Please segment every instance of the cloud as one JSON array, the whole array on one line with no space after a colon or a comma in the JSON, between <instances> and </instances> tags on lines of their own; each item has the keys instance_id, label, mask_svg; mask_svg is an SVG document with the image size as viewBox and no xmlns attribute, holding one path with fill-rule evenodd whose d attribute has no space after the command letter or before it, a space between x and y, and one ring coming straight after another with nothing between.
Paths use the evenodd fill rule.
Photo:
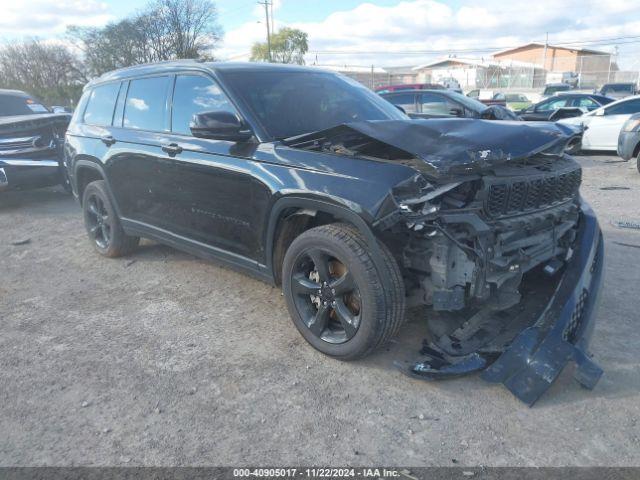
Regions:
<instances>
[{"instance_id":1,"label":"cloud","mask_svg":"<svg viewBox=\"0 0 640 480\"><path fill-rule=\"evenodd\" d=\"M18 37L31 36L46 37L63 33L68 25L95 26L101 26L114 19L110 14L106 3L94 0L9 0L3 3L0 19L0 30L4 36Z\"/></svg>"},{"instance_id":2,"label":"cloud","mask_svg":"<svg viewBox=\"0 0 640 480\"><path fill-rule=\"evenodd\" d=\"M601 0L538 0L534 2L522 0L507 3L502 0L470 0L457 7L449 5L443 0L404 0L392 6L380 6L366 1L351 10L338 11L314 22L299 22L286 25L304 30L309 34L310 50L307 60L323 64L380 65L410 65L432 60L443 53L415 55L410 52L423 51L475 50L459 56L488 56L491 50L479 51L484 47L509 47L532 41L543 41L548 31L550 43L557 42L578 41L635 35L640 31L640 11L634 3L626 0L609 0L604 8ZM239 57L249 52L253 41L264 41L265 33L264 25L255 21L262 19L255 10L255 19L227 32L222 47L217 53L220 58ZM639 43L626 46L621 42L620 56L628 55L631 63L640 63L636 54ZM609 45L596 45L589 48L612 50L614 41ZM387 52L404 52L403 56ZM281 8L286 10L286 0Z\"/></svg>"}]
</instances>

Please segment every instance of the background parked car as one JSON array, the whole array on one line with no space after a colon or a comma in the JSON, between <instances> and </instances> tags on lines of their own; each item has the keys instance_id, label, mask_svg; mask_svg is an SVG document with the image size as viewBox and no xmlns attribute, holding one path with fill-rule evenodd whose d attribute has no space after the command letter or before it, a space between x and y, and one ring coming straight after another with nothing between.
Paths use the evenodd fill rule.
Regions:
<instances>
[{"instance_id":1,"label":"background parked car","mask_svg":"<svg viewBox=\"0 0 640 480\"><path fill-rule=\"evenodd\" d=\"M25 92L14 90L0 90L0 190L19 188L36 188L61 184L68 186L62 160L62 150L64 135L71 117L69 114L54 114L41 102Z\"/></svg>"},{"instance_id":2,"label":"background parked car","mask_svg":"<svg viewBox=\"0 0 640 480\"><path fill-rule=\"evenodd\" d=\"M375 88L375 92L379 94L387 93L396 91L417 90L430 89L428 90L441 89L446 89L443 85L438 84L426 83L416 83L414 84L402 84L388 85L382 86Z\"/></svg>"},{"instance_id":3,"label":"background parked car","mask_svg":"<svg viewBox=\"0 0 640 480\"><path fill-rule=\"evenodd\" d=\"M494 95L493 99L496 100L504 101L507 108L513 111L519 111L528 107L533 103L523 94L517 93L505 93L499 92Z\"/></svg>"},{"instance_id":4,"label":"background parked car","mask_svg":"<svg viewBox=\"0 0 640 480\"><path fill-rule=\"evenodd\" d=\"M630 96L636 95L638 92L636 85L633 83L608 83L603 85L597 93L613 98L617 99L624 98Z\"/></svg>"},{"instance_id":5,"label":"background parked car","mask_svg":"<svg viewBox=\"0 0 640 480\"><path fill-rule=\"evenodd\" d=\"M471 91L467 93L467 96L476 100L486 105L500 105L506 108L506 99L494 98L497 94L492 90L477 89Z\"/></svg>"},{"instance_id":6,"label":"background parked car","mask_svg":"<svg viewBox=\"0 0 640 480\"><path fill-rule=\"evenodd\" d=\"M633 158L637 158L637 168L640 173L640 113L638 113L633 115L626 121L621 129L618 139L617 154L625 160L629 160Z\"/></svg>"},{"instance_id":7,"label":"background parked car","mask_svg":"<svg viewBox=\"0 0 640 480\"><path fill-rule=\"evenodd\" d=\"M633 114L640 113L640 95L632 97L628 97L614 102L578 117L562 119L557 123L576 125L582 124L586 128L583 135L581 150L605 150L616 151L617 149L620 131L625 123Z\"/></svg>"},{"instance_id":8,"label":"background parked car","mask_svg":"<svg viewBox=\"0 0 640 480\"><path fill-rule=\"evenodd\" d=\"M412 90L400 92L384 93L381 96L391 103L399 107L413 118L430 118L453 117L482 118L496 120L519 120L516 115L504 107L495 105L489 106L466 96L450 90Z\"/></svg>"},{"instance_id":9,"label":"background parked car","mask_svg":"<svg viewBox=\"0 0 640 480\"><path fill-rule=\"evenodd\" d=\"M554 112L561 108L566 108L570 107L579 109L584 113L591 111L608 104L614 101L614 99L599 95L593 94L567 93L555 95L519 111L520 118L527 121L548 121Z\"/></svg>"},{"instance_id":10,"label":"background parked car","mask_svg":"<svg viewBox=\"0 0 640 480\"><path fill-rule=\"evenodd\" d=\"M560 92L566 92L572 89L571 85L564 83L551 83L546 85L544 91L543 89L542 97L548 97Z\"/></svg>"}]
</instances>

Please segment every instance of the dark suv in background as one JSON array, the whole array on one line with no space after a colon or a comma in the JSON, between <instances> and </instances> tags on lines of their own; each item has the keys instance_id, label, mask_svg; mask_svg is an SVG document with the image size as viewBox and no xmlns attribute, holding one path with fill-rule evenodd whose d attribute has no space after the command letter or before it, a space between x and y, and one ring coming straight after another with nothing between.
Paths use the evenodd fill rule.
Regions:
<instances>
[{"instance_id":1,"label":"dark suv in background","mask_svg":"<svg viewBox=\"0 0 640 480\"><path fill-rule=\"evenodd\" d=\"M485 369L484 379L504 384L523 401L532 404L571 358L578 364L577 379L591 388L602 373L586 353L601 281L603 245L595 215L579 196L581 166L563 152L574 131L567 126L459 118L412 120L385 100L351 79L315 68L266 64L202 63L182 61L135 67L106 74L87 86L67 133L64 153L73 188L82 205L86 230L97 251L110 258L129 253L143 236L238 268L281 287L294 325L314 348L343 361L363 357L392 337L404 322L406 305L423 305L431 336L419 359L403 369L415 377L443 377Z\"/></svg>"},{"instance_id":2,"label":"dark suv in background","mask_svg":"<svg viewBox=\"0 0 640 480\"><path fill-rule=\"evenodd\" d=\"M68 113L55 114L39 100L22 91L0 89L0 190L47 187L61 184L68 188L66 172L63 166L63 147L64 135L71 117Z\"/></svg>"}]
</instances>

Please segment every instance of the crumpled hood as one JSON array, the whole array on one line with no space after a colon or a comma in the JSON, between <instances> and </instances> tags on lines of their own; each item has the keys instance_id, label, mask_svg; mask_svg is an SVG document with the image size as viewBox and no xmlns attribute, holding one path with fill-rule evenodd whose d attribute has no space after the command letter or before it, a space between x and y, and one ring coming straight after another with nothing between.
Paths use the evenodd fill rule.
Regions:
<instances>
[{"instance_id":1,"label":"crumpled hood","mask_svg":"<svg viewBox=\"0 0 640 480\"><path fill-rule=\"evenodd\" d=\"M10 133L14 131L37 128L48 125L59 125L66 126L70 122L71 114L65 113L56 114L52 113L44 114L21 115L9 116L0 117L0 134L5 133Z\"/></svg>"},{"instance_id":2,"label":"crumpled hood","mask_svg":"<svg viewBox=\"0 0 640 480\"><path fill-rule=\"evenodd\" d=\"M562 155L567 142L573 137L582 133L580 128L546 122L533 123L452 118L448 119L395 120L353 122L322 131L295 137L285 141L289 146L309 149L329 145L337 152L336 145L340 145L350 153L377 157L376 152L384 150L378 144L389 146L410 155L390 155L387 149L381 159L407 164L434 178L475 172L506 162L520 160L541 154Z\"/></svg>"}]
</instances>

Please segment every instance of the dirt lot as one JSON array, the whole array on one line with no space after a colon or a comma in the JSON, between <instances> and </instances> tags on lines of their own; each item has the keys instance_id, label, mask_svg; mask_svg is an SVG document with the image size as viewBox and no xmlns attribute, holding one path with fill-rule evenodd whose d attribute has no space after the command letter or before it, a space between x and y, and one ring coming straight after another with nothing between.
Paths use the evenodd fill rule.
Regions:
<instances>
[{"instance_id":1,"label":"dirt lot","mask_svg":"<svg viewBox=\"0 0 640 480\"><path fill-rule=\"evenodd\" d=\"M640 465L640 231L619 229L610 222L618 219L640 221L640 176L631 163L614 163L617 157L579 157L585 169L584 193L599 215L606 239L607 259L606 285L592 348L605 374L594 391L585 391L572 380L570 367L532 410L520 403L503 387L485 383L476 376L436 383L408 379L394 369L391 362L422 337L423 325L418 320L408 324L396 342L366 360L345 364L322 356L306 344L290 322L279 290L235 272L148 241L130 258L111 260L97 256L86 238L77 203L57 189L0 194L0 465L239 465L327 464L458 465ZM609 186L624 186L627 190L600 190ZM11 244L29 239L25 245Z\"/></svg>"}]
</instances>

